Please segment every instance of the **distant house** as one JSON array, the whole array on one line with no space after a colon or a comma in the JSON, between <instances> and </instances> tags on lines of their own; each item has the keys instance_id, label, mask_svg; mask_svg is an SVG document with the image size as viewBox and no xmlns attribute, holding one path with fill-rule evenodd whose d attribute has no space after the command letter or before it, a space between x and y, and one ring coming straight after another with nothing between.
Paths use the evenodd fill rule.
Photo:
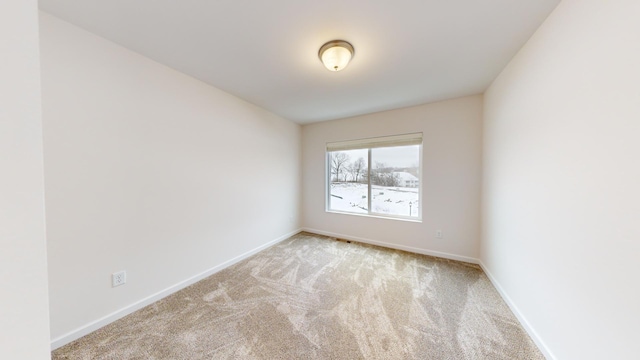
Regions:
<instances>
[{"instance_id":1,"label":"distant house","mask_svg":"<svg viewBox=\"0 0 640 360\"><path fill-rule=\"evenodd\" d=\"M419 179L415 176L407 172L394 172L393 174L399 179L400 185L400 186L405 187L418 187L419 185Z\"/></svg>"}]
</instances>

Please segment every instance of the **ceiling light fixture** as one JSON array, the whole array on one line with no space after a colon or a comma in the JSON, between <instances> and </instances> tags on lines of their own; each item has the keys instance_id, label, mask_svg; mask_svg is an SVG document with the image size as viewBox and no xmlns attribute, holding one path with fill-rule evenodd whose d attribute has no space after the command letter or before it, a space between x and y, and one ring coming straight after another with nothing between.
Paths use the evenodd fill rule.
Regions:
<instances>
[{"instance_id":1,"label":"ceiling light fixture","mask_svg":"<svg viewBox=\"0 0 640 360\"><path fill-rule=\"evenodd\" d=\"M320 49L318 55L323 64L328 70L336 72L345 68L353 57L354 53L354 49L351 44L343 40L333 40L324 44Z\"/></svg>"}]
</instances>

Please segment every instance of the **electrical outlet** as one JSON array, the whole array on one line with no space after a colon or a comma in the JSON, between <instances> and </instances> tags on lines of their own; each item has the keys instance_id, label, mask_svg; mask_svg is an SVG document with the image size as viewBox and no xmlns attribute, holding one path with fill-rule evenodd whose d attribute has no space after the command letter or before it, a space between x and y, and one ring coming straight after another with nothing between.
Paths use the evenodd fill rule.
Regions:
<instances>
[{"instance_id":1,"label":"electrical outlet","mask_svg":"<svg viewBox=\"0 0 640 360\"><path fill-rule=\"evenodd\" d=\"M437 239L441 239L443 238L443 234L442 230L436 230L436 237Z\"/></svg>"},{"instance_id":2,"label":"electrical outlet","mask_svg":"<svg viewBox=\"0 0 640 360\"><path fill-rule=\"evenodd\" d=\"M126 271L121 271L112 274L112 287L123 285L126 283Z\"/></svg>"}]
</instances>

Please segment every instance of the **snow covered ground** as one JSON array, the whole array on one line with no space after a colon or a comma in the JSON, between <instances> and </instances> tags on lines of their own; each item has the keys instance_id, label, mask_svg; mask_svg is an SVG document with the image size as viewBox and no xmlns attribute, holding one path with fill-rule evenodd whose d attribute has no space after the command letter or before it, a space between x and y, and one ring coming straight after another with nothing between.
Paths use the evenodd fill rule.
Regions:
<instances>
[{"instance_id":1,"label":"snow covered ground","mask_svg":"<svg viewBox=\"0 0 640 360\"><path fill-rule=\"evenodd\" d=\"M414 188L394 187L372 186L372 212L377 213L390 215L418 217L419 188ZM360 213L368 214L367 207L367 184L349 183L337 183L331 184L330 210Z\"/></svg>"}]
</instances>

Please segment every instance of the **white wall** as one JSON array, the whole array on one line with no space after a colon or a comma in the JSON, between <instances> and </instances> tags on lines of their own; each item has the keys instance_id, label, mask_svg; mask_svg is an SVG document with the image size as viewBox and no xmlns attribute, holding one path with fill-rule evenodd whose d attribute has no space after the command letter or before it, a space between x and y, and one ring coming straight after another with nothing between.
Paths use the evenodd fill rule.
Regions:
<instances>
[{"instance_id":1,"label":"white wall","mask_svg":"<svg viewBox=\"0 0 640 360\"><path fill-rule=\"evenodd\" d=\"M112 314L170 287L297 230L300 222L300 126L46 14L41 13L44 143L51 310L51 333L56 347L127 312ZM110 273L127 270L128 282L123 287L111 288Z\"/></svg>"},{"instance_id":2,"label":"white wall","mask_svg":"<svg viewBox=\"0 0 640 360\"><path fill-rule=\"evenodd\" d=\"M482 96L478 95L430 104L303 126L303 226L307 230L419 252L432 254L474 262L479 256L481 153L482 105ZM422 163L423 219L422 223L331 213L325 212L325 151L327 142L408 133L423 132L423 159ZM443 231L444 239L434 239L437 228Z\"/></svg>"},{"instance_id":3,"label":"white wall","mask_svg":"<svg viewBox=\"0 0 640 360\"><path fill-rule=\"evenodd\" d=\"M0 359L49 359L49 325L47 285L47 261L45 235L42 139L38 37L37 2L32 0L0 1L0 232Z\"/></svg>"},{"instance_id":4,"label":"white wall","mask_svg":"<svg viewBox=\"0 0 640 360\"><path fill-rule=\"evenodd\" d=\"M640 2L636 0L564 0L491 86L485 95L483 216L483 232L481 258L486 268L552 355L559 359L637 359L640 352L640 186Z\"/></svg>"}]
</instances>

